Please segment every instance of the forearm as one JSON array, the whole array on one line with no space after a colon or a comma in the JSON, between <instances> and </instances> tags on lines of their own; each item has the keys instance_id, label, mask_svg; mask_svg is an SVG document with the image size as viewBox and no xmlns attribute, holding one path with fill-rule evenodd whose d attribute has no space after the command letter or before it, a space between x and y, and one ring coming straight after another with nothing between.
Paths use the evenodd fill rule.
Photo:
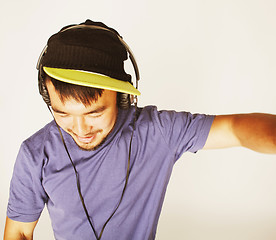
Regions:
<instances>
[{"instance_id":1,"label":"forearm","mask_svg":"<svg viewBox=\"0 0 276 240\"><path fill-rule=\"evenodd\" d=\"M33 237L31 236L32 237L28 236L23 235L25 234L15 233L17 234L13 233L12 235L10 234L5 234L4 236L4 240L33 240Z\"/></svg>"},{"instance_id":2,"label":"forearm","mask_svg":"<svg viewBox=\"0 0 276 240\"><path fill-rule=\"evenodd\" d=\"M37 223L37 221L28 223L14 221L10 219L7 216L6 221L6 222L4 234L4 240L32 240L33 238L33 232L35 227Z\"/></svg>"},{"instance_id":3,"label":"forearm","mask_svg":"<svg viewBox=\"0 0 276 240\"><path fill-rule=\"evenodd\" d=\"M276 153L276 115L257 113L250 114L243 114L233 115L232 126L233 132L239 141L240 145L258 152L267 153Z\"/></svg>"}]
</instances>

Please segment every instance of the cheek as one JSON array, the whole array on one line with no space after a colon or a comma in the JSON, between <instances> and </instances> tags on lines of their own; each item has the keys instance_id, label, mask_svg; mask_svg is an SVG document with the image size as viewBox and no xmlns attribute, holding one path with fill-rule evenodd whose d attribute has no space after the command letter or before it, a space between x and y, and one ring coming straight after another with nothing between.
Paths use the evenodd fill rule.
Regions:
<instances>
[{"instance_id":1,"label":"cheek","mask_svg":"<svg viewBox=\"0 0 276 240\"><path fill-rule=\"evenodd\" d=\"M102 129L108 131L110 131L113 127L116 121L116 114L110 113L111 114L107 114L97 121L97 126ZM96 128L96 125L95 126Z\"/></svg>"},{"instance_id":2,"label":"cheek","mask_svg":"<svg viewBox=\"0 0 276 240\"><path fill-rule=\"evenodd\" d=\"M60 118L62 117L55 116L55 120L60 127L64 129L68 129L72 128L73 120L73 119L69 117L67 118Z\"/></svg>"}]
</instances>

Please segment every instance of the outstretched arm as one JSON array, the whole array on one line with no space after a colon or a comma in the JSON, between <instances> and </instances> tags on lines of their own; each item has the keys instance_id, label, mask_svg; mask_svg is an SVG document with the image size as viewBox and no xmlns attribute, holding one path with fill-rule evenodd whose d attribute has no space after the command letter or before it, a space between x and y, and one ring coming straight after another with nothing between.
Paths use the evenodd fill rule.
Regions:
<instances>
[{"instance_id":1,"label":"outstretched arm","mask_svg":"<svg viewBox=\"0 0 276 240\"><path fill-rule=\"evenodd\" d=\"M6 220L6 224L4 234L4 240L32 240L33 238L33 232L35 227L37 223L37 221L28 223L14 221L10 219L7 216Z\"/></svg>"},{"instance_id":2,"label":"outstretched arm","mask_svg":"<svg viewBox=\"0 0 276 240\"><path fill-rule=\"evenodd\" d=\"M276 115L259 113L253 113L251 114L244 114L224 115L220 115L216 116L212 125L208 138L204 147L204 149L226 148L227 147L242 146L253 150L258 152L276 154Z\"/></svg>"}]
</instances>

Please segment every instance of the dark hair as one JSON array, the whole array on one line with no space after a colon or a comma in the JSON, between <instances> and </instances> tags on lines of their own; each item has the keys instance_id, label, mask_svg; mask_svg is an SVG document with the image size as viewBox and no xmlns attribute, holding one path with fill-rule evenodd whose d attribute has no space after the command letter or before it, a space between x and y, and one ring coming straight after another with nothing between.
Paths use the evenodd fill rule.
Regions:
<instances>
[{"instance_id":1,"label":"dark hair","mask_svg":"<svg viewBox=\"0 0 276 240\"><path fill-rule=\"evenodd\" d=\"M72 84L57 80L47 75L44 79L45 79L45 83L47 83L47 81L51 81L53 84L62 102L71 98L72 98L82 103L86 106L91 105L92 103L97 101L99 97L101 97L104 90L104 89L95 88L91 87L88 87L77 85Z\"/></svg>"}]
</instances>

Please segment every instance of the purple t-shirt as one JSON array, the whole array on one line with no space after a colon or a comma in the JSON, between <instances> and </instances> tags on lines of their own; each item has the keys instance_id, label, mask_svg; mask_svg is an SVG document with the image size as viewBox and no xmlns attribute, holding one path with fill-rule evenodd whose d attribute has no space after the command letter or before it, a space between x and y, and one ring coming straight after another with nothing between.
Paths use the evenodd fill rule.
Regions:
<instances>
[{"instance_id":1,"label":"purple t-shirt","mask_svg":"<svg viewBox=\"0 0 276 240\"><path fill-rule=\"evenodd\" d=\"M156 229L167 186L174 163L185 151L195 152L202 148L206 141L214 116L171 111L158 111L154 105L139 109L131 149L130 172L129 180L122 203L105 228L101 239L142 240L155 238ZM57 127L53 121L25 141L21 147L15 165L10 188L10 195L7 213L8 217L16 221L28 222L37 221L46 203L49 212L55 237L57 240L96 239L85 215L78 193L75 174L60 137ZM79 173L81 191L92 222L98 234L118 203L124 186L128 159L129 147L135 110L132 106L129 110L120 110L114 129L108 136L105 142L95 151L86 151L79 149L70 135L62 131L67 147Z\"/></svg>"}]
</instances>

